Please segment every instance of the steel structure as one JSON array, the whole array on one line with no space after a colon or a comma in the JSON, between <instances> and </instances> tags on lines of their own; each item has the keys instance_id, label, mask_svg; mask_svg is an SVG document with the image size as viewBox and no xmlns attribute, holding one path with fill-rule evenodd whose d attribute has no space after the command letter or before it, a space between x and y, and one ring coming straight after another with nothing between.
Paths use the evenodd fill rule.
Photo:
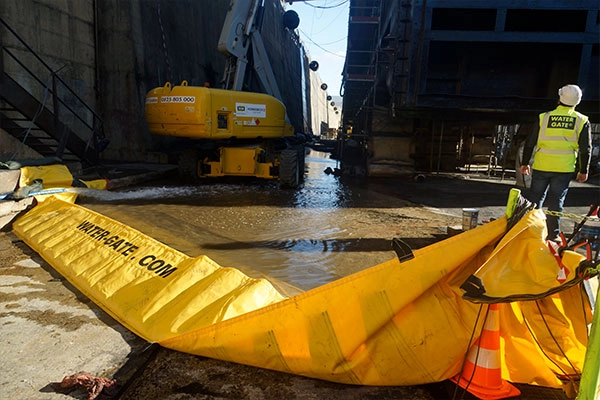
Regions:
<instances>
[{"instance_id":1,"label":"steel structure","mask_svg":"<svg viewBox=\"0 0 600 400\"><path fill-rule=\"evenodd\" d=\"M554 1L512 1L366 0L350 0L348 44L343 85L343 127L360 147L360 158L356 150L346 153L346 166L365 166L367 174L376 173L373 165L390 160L406 169L433 170L451 170L473 162L478 140L486 138L491 158L503 150L498 147L502 132L513 131L516 138L531 129L538 113L553 107L556 102L558 88L567 83L577 83L584 91L584 99L577 109L588 115L593 123L599 123L599 2L587 0L574 2Z\"/></svg>"}]
</instances>

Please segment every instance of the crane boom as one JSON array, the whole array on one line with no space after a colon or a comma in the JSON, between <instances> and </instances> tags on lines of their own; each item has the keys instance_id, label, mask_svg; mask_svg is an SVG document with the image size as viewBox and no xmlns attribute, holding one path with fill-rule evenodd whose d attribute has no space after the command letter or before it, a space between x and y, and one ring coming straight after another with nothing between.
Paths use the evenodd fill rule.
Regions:
<instances>
[{"instance_id":1,"label":"crane boom","mask_svg":"<svg viewBox=\"0 0 600 400\"><path fill-rule=\"evenodd\" d=\"M281 94L274 75L264 44L260 31L264 9L263 0L255 0L247 1L231 0L222 30L218 45L218 50L228 56L224 74L223 89L242 91L247 79L248 63L253 68L265 93L282 100ZM252 60L251 64L248 59L251 54Z\"/></svg>"}]
</instances>

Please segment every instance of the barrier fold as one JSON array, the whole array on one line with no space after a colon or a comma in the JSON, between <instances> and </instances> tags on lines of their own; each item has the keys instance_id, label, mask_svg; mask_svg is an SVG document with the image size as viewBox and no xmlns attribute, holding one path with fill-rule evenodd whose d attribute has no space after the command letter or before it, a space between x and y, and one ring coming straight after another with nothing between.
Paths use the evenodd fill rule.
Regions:
<instances>
[{"instance_id":1,"label":"barrier fold","mask_svg":"<svg viewBox=\"0 0 600 400\"><path fill-rule=\"evenodd\" d=\"M442 381L458 374L471 342L472 332L481 332L482 322L477 319L481 304L464 299L461 285L473 274L484 273L492 277L496 268L504 276L511 276L506 267L529 265L524 272L519 269L520 291L527 292L529 284L539 293L538 274L557 276L558 263L539 265L515 251L501 251L509 245L519 246L520 235L506 237L507 219L502 218L415 251L412 259L401 262L391 254L388 261L287 299L268 280L249 278L236 269L220 267L207 256L191 258L123 224L75 204L49 197L15 222L13 228L15 233L76 287L126 327L144 339L178 351L341 383L367 385L413 385ZM562 384L556 375L580 373L587 342L585 317L578 285L534 301L515 301L499 304L501 358L500 363L502 378L515 382L557 387ZM533 235L544 220L533 210L510 230ZM552 341L548 326L560 330L560 345ZM505 293L514 282L510 281L504 286L497 281L494 291ZM562 283L550 279L541 284L553 289ZM538 237L540 247L545 242Z\"/></svg>"}]
</instances>

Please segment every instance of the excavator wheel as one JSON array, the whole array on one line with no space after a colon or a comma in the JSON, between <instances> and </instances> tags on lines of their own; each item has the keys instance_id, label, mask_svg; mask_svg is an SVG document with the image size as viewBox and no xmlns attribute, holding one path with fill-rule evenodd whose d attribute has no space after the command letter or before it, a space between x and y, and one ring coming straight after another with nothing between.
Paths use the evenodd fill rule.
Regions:
<instances>
[{"instance_id":1,"label":"excavator wheel","mask_svg":"<svg viewBox=\"0 0 600 400\"><path fill-rule=\"evenodd\" d=\"M297 149L284 149L280 154L279 176L280 186L288 188L295 188L299 185L300 181L300 168Z\"/></svg>"},{"instance_id":2,"label":"excavator wheel","mask_svg":"<svg viewBox=\"0 0 600 400\"><path fill-rule=\"evenodd\" d=\"M300 145L302 146L298 146L298 153L299 175L299 181L300 183L304 182L304 178L306 166L305 153L306 149L304 145Z\"/></svg>"}]
</instances>

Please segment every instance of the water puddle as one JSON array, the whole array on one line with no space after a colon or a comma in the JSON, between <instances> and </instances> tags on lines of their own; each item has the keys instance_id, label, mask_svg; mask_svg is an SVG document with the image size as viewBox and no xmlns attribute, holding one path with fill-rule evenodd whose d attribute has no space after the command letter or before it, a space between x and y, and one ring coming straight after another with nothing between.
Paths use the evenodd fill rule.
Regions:
<instances>
[{"instance_id":1,"label":"water puddle","mask_svg":"<svg viewBox=\"0 0 600 400\"><path fill-rule=\"evenodd\" d=\"M307 156L305 183L298 190L280 190L276 182L255 180L203 181L198 186L170 184L160 186L132 188L113 192L80 189L78 203L128 225L190 256L207 255L222 266L238 268L250 276L279 280L304 290L320 286L341 277L393 258L390 241L394 234L394 226L404 222L397 218L398 208L407 205L394 197L374 194L361 187L360 183L347 183L334 176L323 173L327 167L336 168L336 162L323 153L312 152ZM374 218L373 211L385 206Z\"/></svg>"}]
</instances>

